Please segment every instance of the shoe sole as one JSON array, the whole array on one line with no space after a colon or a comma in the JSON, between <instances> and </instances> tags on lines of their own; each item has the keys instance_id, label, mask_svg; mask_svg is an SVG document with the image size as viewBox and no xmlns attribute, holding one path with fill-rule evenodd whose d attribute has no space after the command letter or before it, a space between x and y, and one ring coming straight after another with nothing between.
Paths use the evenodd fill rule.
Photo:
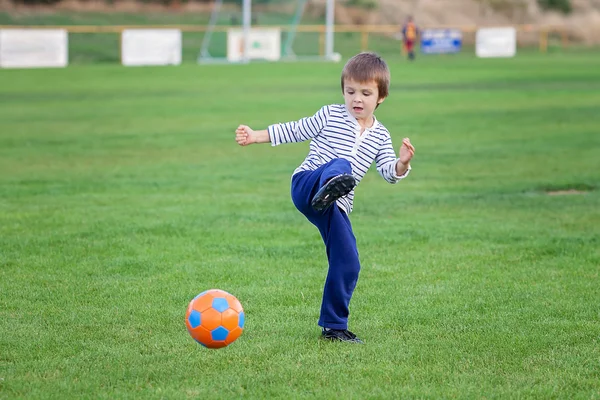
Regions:
<instances>
[{"instance_id":1,"label":"shoe sole","mask_svg":"<svg viewBox=\"0 0 600 400\"><path fill-rule=\"evenodd\" d=\"M352 191L356 185L356 179L351 175L345 174L333 178L324 186L319 190L312 200L311 205L316 211L323 211L338 199L346 195Z\"/></svg>"},{"instance_id":2,"label":"shoe sole","mask_svg":"<svg viewBox=\"0 0 600 400\"><path fill-rule=\"evenodd\" d=\"M354 343L359 344L363 344L365 343L361 340L357 338L353 339L342 339L338 337L331 337L321 336L321 339L325 341L336 342Z\"/></svg>"}]
</instances>

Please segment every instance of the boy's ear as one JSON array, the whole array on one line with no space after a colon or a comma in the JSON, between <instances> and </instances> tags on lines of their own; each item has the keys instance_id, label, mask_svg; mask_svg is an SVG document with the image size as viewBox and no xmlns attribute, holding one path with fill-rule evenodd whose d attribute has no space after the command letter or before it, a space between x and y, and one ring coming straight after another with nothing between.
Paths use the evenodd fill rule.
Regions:
<instances>
[{"instance_id":1,"label":"boy's ear","mask_svg":"<svg viewBox=\"0 0 600 400\"><path fill-rule=\"evenodd\" d=\"M379 98L377 102L377 104L375 108L378 108L380 104L384 102L385 98L384 96L383 98Z\"/></svg>"}]
</instances>

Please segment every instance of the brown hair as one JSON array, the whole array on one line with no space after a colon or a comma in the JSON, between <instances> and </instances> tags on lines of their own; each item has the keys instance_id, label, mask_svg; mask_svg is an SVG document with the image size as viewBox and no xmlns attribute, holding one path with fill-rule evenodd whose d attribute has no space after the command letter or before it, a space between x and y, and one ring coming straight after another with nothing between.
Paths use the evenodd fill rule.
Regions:
<instances>
[{"instance_id":1,"label":"brown hair","mask_svg":"<svg viewBox=\"0 0 600 400\"><path fill-rule=\"evenodd\" d=\"M346 64L343 69L341 77L341 82L342 92L344 92L344 80L353 80L360 83L375 81L378 87L378 100L387 97L389 93L390 77L390 72L388 67L384 60L376 53L368 52L362 52L351 58Z\"/></svg>"}]
</instances>

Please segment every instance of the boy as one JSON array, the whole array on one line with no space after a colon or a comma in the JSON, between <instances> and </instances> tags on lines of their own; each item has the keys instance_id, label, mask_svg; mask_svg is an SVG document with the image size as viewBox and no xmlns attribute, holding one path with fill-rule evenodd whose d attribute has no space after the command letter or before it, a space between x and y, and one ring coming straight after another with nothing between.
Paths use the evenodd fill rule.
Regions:
<instances>
[{"instance_id":1,"label":"boy","mask_svg":"<svg viewBox=\"0 0 600 400\"><path fill-rule=\"evenodd\" d=\"M414 48L419 34L419 30L414 22L412 16L407 17L407 21L402 30L402 34L404 39L404 47L410 61L414 60L415 58Z\"/></svg>"},{"instance_id":2,"label":"boy","mask_svg":"<svg viewBox=\"0 0 600 400\"><path fill-rule=\"evenodd\" d=\"M390 72L385 62L375 53L360 53L349 60L342 71L341 83L345 104L340 104L324 106L313 116L298 121L271 125L265 130L256 131L242 124L236 130L236 142L243 146L255 143L270 143L274 146L284 143L297 142L311 139L309 154L292 175L291 190L292 200L299 211L318 228L325 244L329 265L318 324L322 327L322 338L357 343L363 343L347 327L350 300L358 279L360 266L356 242L348 216L353 208L354 187L358 184L374 161L381 176L390 183L395 183L407 176L410 170L410 163L415 151L408 138L404 139L397 159L393 149L390 135L384 126L375 119L373 112L388 96L390 80Z\"/></svg>"}]
</instances>

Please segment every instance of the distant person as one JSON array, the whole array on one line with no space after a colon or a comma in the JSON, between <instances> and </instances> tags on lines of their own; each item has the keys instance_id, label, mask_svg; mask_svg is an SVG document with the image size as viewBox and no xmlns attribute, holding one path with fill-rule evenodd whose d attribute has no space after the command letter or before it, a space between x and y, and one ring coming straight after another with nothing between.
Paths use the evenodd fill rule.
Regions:
<instances>
[{"instance_id":1,"label":"distant person","mask_svg":"<svg viewBox=\"0 0 600 400\"><path fill-rule=\"evenodd\" d=\"M324 242L329 266L324 288L318 325L322 327L321 336L326 340L362 343L348 328L349 305L360 271L359 254L349 215L353 208L354 190L374 162L378 173L388 182L394 184L406 177L411 169L410 165L415 149L408 138L403 139L397 156L394 151L390 133L373 115L375 110L388 96L390 81L390 72L384 60L376 54L367 52L352 57L344 66L341 76L341 87L345 104L325 105L312 116L295 121L270 125L268 129L256 131L245 125L239 125L236 131L236 142L242 146L258 143L269 143L273 146L310 140L309 153L299 167L293 172L291 180L291 196L295 206L319 231Z\"/></svg>"},{"instance_id":2,"label":"distant person","mask_svg":"<svg viewBox=\"0 0 600 400\"><path fill-rule=\"evenodd\" d=\"M402 35L404 43L404 47L407 54L409 60L415 60L415 55L414 48L418 38L419 32L418 28L414 22L413 17L409 16L402 30Z\"/></svg>"}]
</instances>

